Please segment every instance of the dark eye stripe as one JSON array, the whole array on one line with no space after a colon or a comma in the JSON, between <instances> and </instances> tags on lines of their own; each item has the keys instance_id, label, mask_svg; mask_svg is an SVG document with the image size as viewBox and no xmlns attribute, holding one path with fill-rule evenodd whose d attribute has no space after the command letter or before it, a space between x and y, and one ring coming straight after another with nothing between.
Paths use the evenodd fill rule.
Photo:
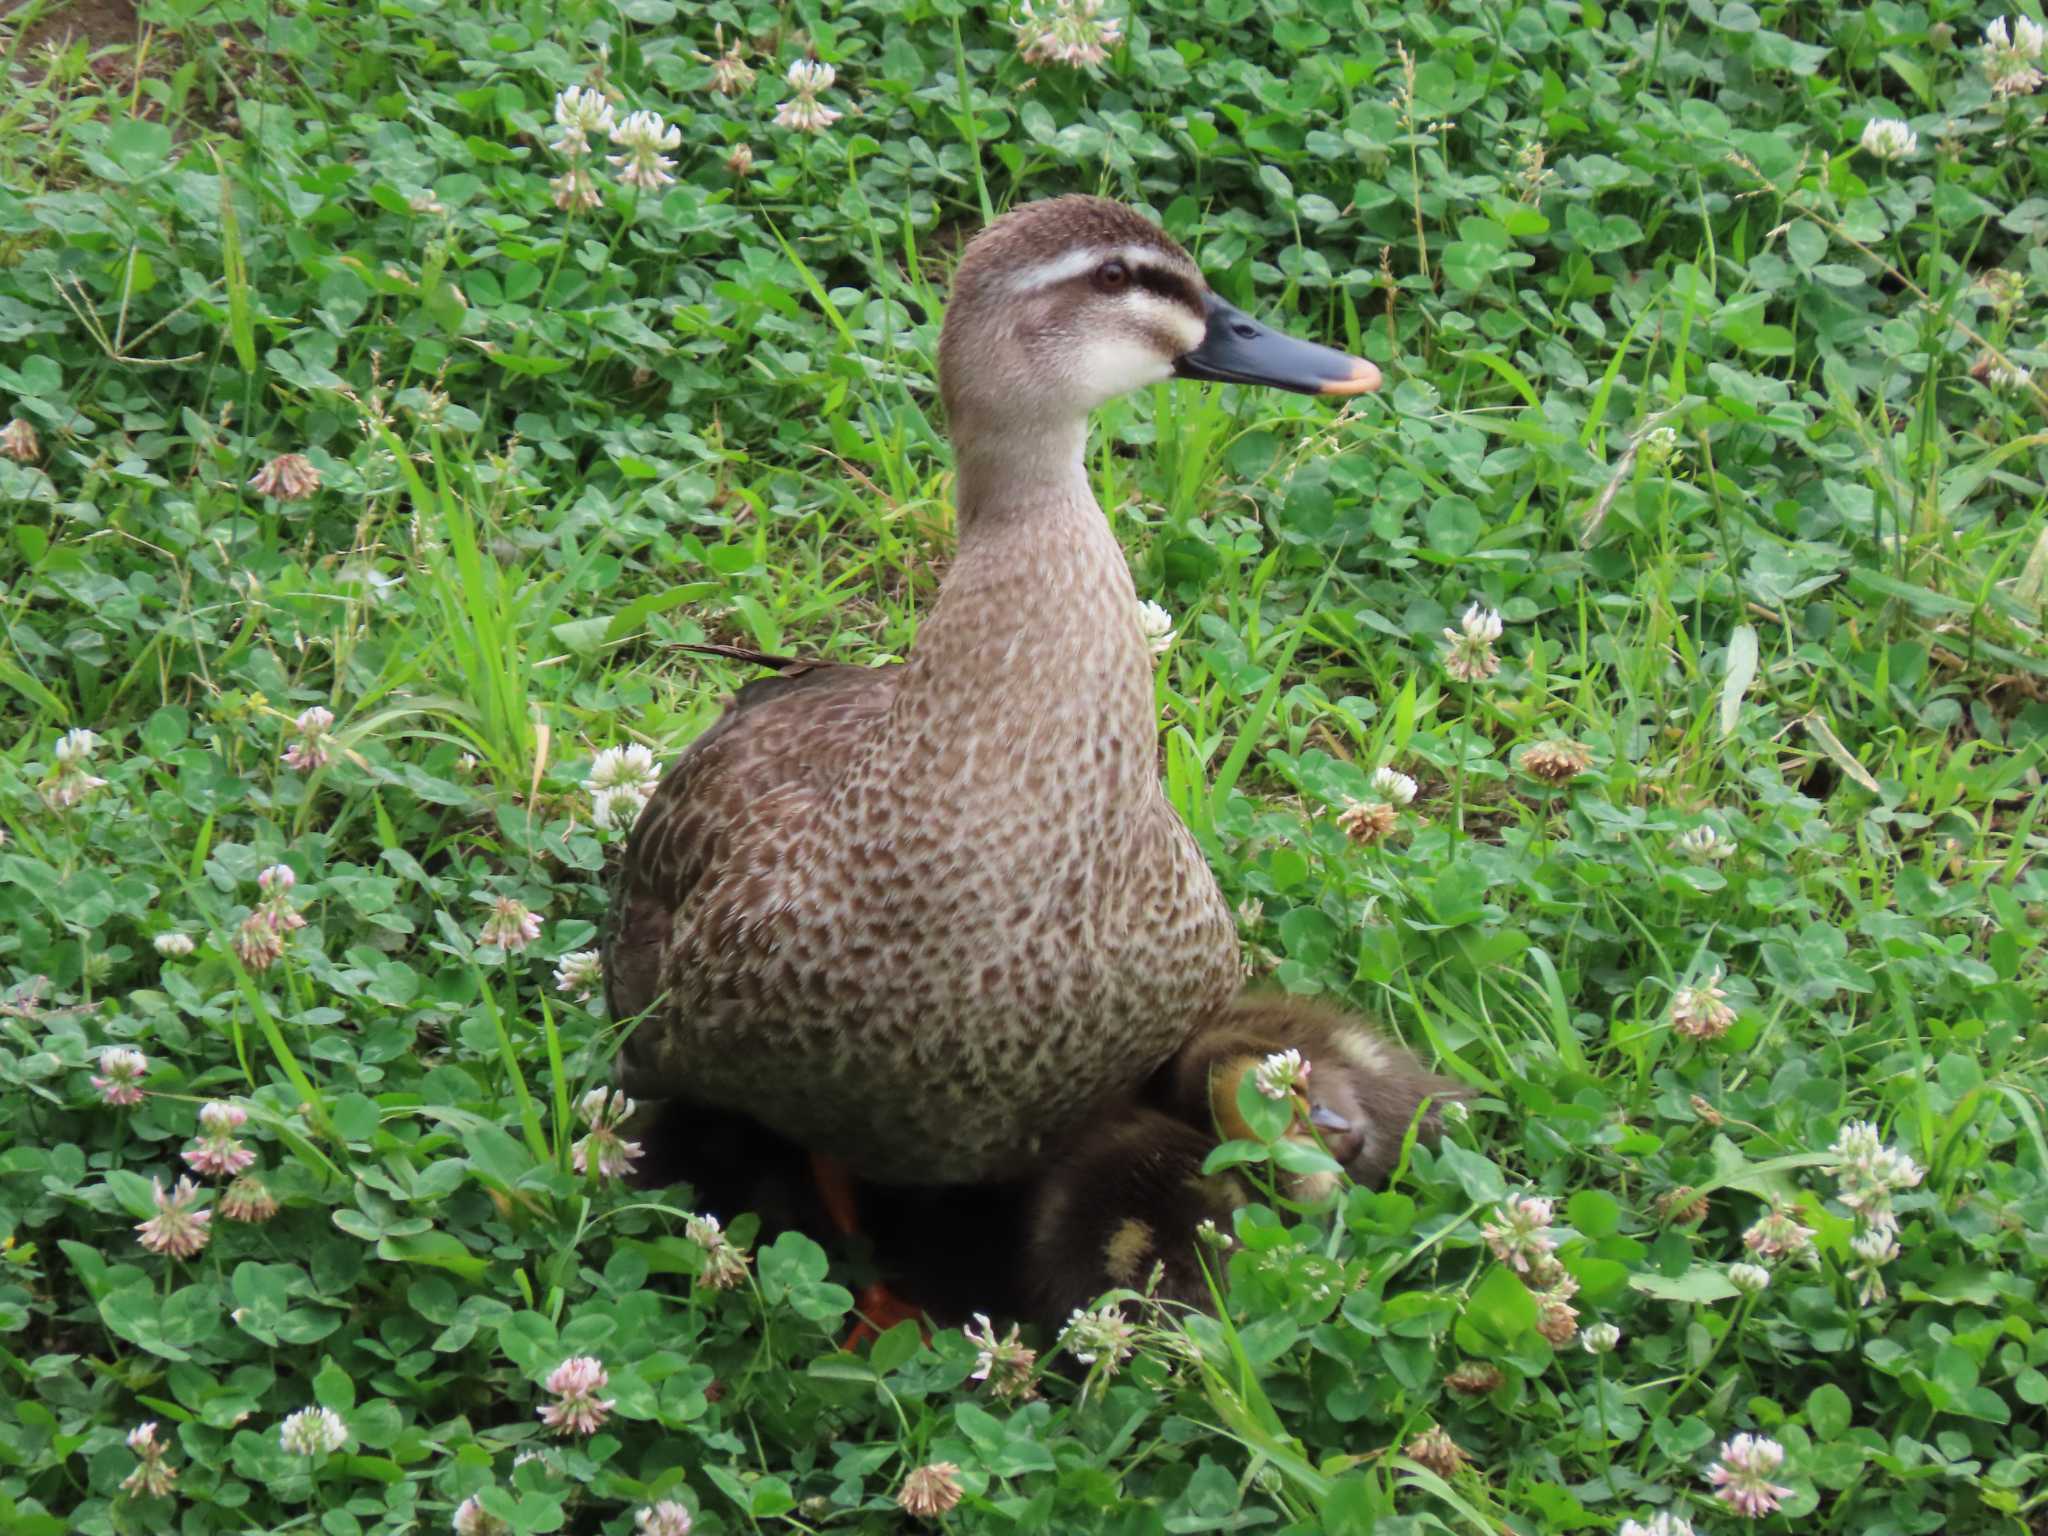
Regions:
<instances>
[{"instance_id":1,"label":"dark eye stripe","mask_svg":"<svg viewBox=\"0 0 2048 1536\"><path fill-rule=\"evenodd\" d=\"M1180 274L1164 268L1146 264L1135 267L1133 276L1140 285L1158 296L1181 305L1197 318L1204 318L1206 313L1200 296L1189 282Z\"/></svg>"}]
</instances>

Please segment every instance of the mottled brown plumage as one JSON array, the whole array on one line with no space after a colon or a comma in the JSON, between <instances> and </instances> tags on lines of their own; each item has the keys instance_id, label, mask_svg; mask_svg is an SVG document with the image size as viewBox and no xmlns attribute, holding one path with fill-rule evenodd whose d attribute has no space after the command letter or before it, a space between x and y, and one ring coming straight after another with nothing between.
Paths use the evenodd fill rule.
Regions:
<instances>
[{"instance_id":1,"label":"mottled brown plumage","mask_svg":"<svg viewBox=\"0 0 2048 1536\"><path fill-rule=\"evenodd\" d=\"M1237 981L1235 926L1197 847L1164 798L1156 778L1152 669L1128 568L1094 500L1082 461L1088 412L1111 396L1164 378L1208 346L1207 293L1195 265L1152 223L1113 202L1073 197L1016 209L979 236L963 255L940 345L940 373L956 449L959 550L905 665L880 669L797 663L744 689L726 715L675 762L633 830L617 887L605 967L613 1015L641 1019L620 1056L627 1091L737 1110L876 1181L966 1183L1023 1173L1105 1098L1129 1091L1183 1043L1192 1020L1227 1001ZM1322 371L1213 375L1348 393L1377 382L1368 365L1281 339Z\"/></svg>"}]
</instances>

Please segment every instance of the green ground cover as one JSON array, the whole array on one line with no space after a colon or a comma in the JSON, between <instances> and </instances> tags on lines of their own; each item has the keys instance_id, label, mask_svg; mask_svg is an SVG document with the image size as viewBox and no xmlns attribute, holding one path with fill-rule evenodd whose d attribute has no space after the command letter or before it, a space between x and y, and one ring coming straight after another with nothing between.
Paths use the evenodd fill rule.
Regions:
<instances>
[{"instance_id":1,"label":"green ground cover","mask_svg":"<svg viewBox=\"0 0 2048 1536\"><path fill-rule=\"evenodd\" d=\"M934 0L847 5L151 3L103 50L42 3L8 21L0 136L0 1025L0 1528L55 1532L743 1531L1647 1531L2018 1532L2048 1530L2048 1143L2043 1126L2041 745L2048 731L2041 300L2048 287L2039 29L1980 6L1472 0L1110 0L1107 59L1025 58L1013 15ZM1097 190L1151 209L1243 307L1378 360L1388 389L1349 407L1176 383L1103 411L1090 466L1142 594L1171 616L1158 682L1165 779L1235 901L1255 975L1367 1009L1475 1091L1465 1114L1386 1189L1242 1212L1218 1319L1138 1307L1137 1349L1047 1338L1034 1380L985 1382L960 1331L838 1352L851 1294L807 1238L689 1226L690 1191L634 1192L575 1155L617 1034L578 985L619 833L593 820L597 754L638 743L666 762L744 674L673 649L700 638L864 660L907 650L952 538L932 361L948 263L964 235L1014 200ZM677 142L560 150L554 103L571 86L676 126ZM1452 676L1444 634L1475 604L1501 615L1495 675ZM1387 766L1418 783L1389 832L1354 811ZM602 1362L601 1413L573 1401L580 1357Z\"/></svg>"}]
</instances>

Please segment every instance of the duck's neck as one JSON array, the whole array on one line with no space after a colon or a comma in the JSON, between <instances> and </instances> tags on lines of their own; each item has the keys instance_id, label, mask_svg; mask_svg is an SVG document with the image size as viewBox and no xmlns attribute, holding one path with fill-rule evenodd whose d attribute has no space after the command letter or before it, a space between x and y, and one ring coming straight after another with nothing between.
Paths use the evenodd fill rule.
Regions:
<instances>
[{"instance_id":1,"label":"duck's neck","mask_svg":"<svg viewBox=\"0 0 2048 1536\"><path fill-rule=\"evenodd\" d=\"M1033 525L1072 514L1100 529L1104 522L1085 473L1086 418L1031 426L967 426L955 433L956 499L960 557L968 557L979 543L1019 525Z\"/></svg>"},{"instance_id":2,"label":"duck's neck","mask_svg":"<svg viewBox=\"0 0 2048 1536\"><path fill-rule=\"evenodd\" d=\"M1016 795L1020 814L1091 816L1157 798L1151 661L1138 623L1134 588L1123 556L1093 496L1083 464L1087 423L1077 421L1032 433L1013 425L979 432L956 423L959 547L934 609L921 624L898 701L899 749L958 793L972 789Z\"/></svg>"}]
</instances>

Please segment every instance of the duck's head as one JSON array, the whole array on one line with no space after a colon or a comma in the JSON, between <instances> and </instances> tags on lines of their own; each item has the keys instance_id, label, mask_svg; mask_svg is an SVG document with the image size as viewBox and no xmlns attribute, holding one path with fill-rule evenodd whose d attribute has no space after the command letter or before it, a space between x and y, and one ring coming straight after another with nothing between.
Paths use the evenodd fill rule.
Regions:
<instances>
[{"instance_id":1,"label":"duck's head","mask_svg":"<svg viewBox=\"0 0 2048 1536\"><path fill-rule=\"evenodd\" d=\"M1377 390L1381 376L1373 363L1271 329L1215 295L1188 254L1152 221L1124 205L1090 196L1068 196L1020 206L994 221L968 245L956 274L939 348L940 380L950 418L1016 426L1076 420L1114 396L1176 375L1340 396Z\"/></svg>"}]
</instances>

